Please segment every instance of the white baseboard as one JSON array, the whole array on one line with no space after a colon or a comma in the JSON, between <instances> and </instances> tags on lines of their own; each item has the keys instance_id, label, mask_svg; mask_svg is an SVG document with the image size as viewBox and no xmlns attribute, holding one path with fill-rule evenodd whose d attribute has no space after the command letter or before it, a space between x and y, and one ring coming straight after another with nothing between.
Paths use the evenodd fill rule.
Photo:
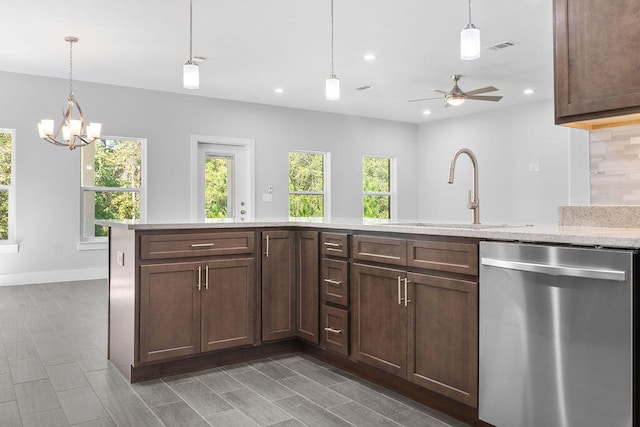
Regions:
<instances>
[{"instance_id":1,"label":"white baseboard","mask_svg":"<svg viewBox=\"0 0 640 427\"><path fill-rule=\"evenodd\" d=\"M0 286L7 286L46 283L72 281L90 280L99 279L106 279L108 273L106 268L91 268L90 269L60 270L23 273L7 274L0 274Z\"/></svg>"}]
</instances>

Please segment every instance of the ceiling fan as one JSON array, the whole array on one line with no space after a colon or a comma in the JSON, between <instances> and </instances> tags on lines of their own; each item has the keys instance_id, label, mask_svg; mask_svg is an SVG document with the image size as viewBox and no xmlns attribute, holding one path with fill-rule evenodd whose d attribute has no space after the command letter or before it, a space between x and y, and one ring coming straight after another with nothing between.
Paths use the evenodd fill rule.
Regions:
<instances>
[{"instance_id":1,"label":"ceiling fan","mask_svg":"<svg viewBox=\"0 0 640 427\"><path fill-rule=\"evenodd\" d=\"M486 101L491 101L496 102L501 100L503 96L477 96L480 94L500 90L492 86L482 88L466 92L462 91L458 86L458 82L461 76L459 75L452 75L452 79L454 82L453 88L448 92L436 89L430 89L436 92L443 94L447 102L445 107L462 105L467 99L473 100ZM440 99L443 97L438 97L409 100L408 102L416 102L428 100Z\"/></svg>"}]
</instances>

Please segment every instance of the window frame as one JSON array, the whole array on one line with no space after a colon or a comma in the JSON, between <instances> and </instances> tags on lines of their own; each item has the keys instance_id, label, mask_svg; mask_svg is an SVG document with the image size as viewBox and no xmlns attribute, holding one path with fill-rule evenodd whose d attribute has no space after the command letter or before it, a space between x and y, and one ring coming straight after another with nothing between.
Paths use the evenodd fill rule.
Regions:
<instances>
[{"instance_id":1,"label":"window frame","mask_svg":"<svg viewBox=\"0 0 640 427\"><path fill-rule=\"evenodd\" d=\"M140 143L141 169L141 174L140 187L116 187L86 186L82 185L82 175L83 171L82 152L79 160L81 177L80 182L80 231L80 239L78 243L78 250L94 250L107 249L108 236L84 236L84 228L86 217L86 213L84 208L85 194L89 192L105 192L128 193L134 192L138 194L140 206L140 217L137 221L146 222L146 189L147 163L146 159L147 139L139 137L105 136L101 136L100 140L117 140L136 141ZM99 220L103 222L109 220Z\"/></svg>"},{"instance_id":2,"label":"window frame","mask_svg":"<svg viewBox=\"0 0 640 427\"><path fill-rule=\"evenodd\" d=\"M397 220L397 166L396 168L397 160L395 157L380 155L363 155L361 163L361 187L362 191L361 204L361 214L364 222L371 223L378 223L391 222ZM389 192L373 192L364 190L364 158L379 158L389 160ZM364 216L364 198L367 196L388 196L390 201L389 203L390 215L389 219L377 218L368 218Z\"/></svg>"},{"instance_id":3,"label":"window frame","mask_svg":"<svg viewBox=\"0 0 640 427\"><path fill-rule=\"evenodd\" d=\"M16 212L16 153L16 129L0 128L0 133L7 133L11 135L11 180L9 185L0 184L0 190L8 192L8 238L5 240L0 240L0 254L7 253L18 253L18 246L16 238L16 221L17 217Z\"/></svg>"},{"instance_id":4,"label":"window frame","mask_svg":"<svg viewBox=\"0 0 640 427\"><path fill-rule=\"evenodd\" d=\"M331 208L330 191L331 187L330 172L330 167L331 153L329 152L306 150L298 150L295 149L287 151L287 188L288 192L287 203L287 216L290 221L295 221L326 222L331 220ZM288 190L289 184L289 153L299 153L318 154L323 156L323 191L294 191ZM291 217L289 212L290 200L290 195L323 195L323 217Z\"/></svg>"}]
</instances>

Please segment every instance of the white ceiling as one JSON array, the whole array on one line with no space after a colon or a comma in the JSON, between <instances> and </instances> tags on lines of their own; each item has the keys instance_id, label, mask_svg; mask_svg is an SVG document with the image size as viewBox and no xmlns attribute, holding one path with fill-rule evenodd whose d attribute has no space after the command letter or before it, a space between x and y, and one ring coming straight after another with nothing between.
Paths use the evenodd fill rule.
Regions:
<instances>
[{"instance_id":1,"label":"white ceiling","mask_svg":"<svg viewBox=\"0 0 640 427\"><path fill-rule=\"evenodd\" d=\"M480 60L465 61L459 60L459 33L467 22L467 0L334 0L335 50L335 73L340 77L342 94L340 101L325 101L324 82L330 72L330 0L193 0L194 18L193 55L209 58L200 67L200 90L182 89L182 66L188 58L189 0L1 0L0 5L0 70L63 78L68 78L68 45L63 39L69 34L81 39L74 47L74 79L202 96L418 123L485 111L552 97L553 40L552 35L552 2L548 0L473 0L472 21L481 31L483 49ZM438 96L427 88L451 89L450 74L463 74L459 87L467 91L490 85L501 90L488 95L504 95L499 103L470 101L460 107L444 109L444 99L408 104L409 99ZM500 51L486 50L488 46L508 40L517 45ZM374 53L378 59L369 63L362 58L365 53ZM526 96L521 92L528 86L536 89L535 95ZM366 84L374 87L360 93L352 89ZM279 95L274 93L276 86L286 91ZM431 116L423 116L423 110L432 110ZM82 92L75 93L82 103Z\"/></svg>"}]
</instances>

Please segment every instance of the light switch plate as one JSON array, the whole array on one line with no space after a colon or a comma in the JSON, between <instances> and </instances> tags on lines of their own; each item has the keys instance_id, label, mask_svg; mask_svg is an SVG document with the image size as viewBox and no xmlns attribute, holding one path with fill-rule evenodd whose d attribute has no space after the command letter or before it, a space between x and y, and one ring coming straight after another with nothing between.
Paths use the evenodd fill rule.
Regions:
<instances>
[{"instance_id":1,"label":"light switch plate","mask_svg":"<svg viewBox=\"0 0 640 427\"><path fill-rule=\"evenodd\" d=\"M264 194L263 195L263 202L272 202L272 194L268 193Z\"/></svg>"}]
</instances>

